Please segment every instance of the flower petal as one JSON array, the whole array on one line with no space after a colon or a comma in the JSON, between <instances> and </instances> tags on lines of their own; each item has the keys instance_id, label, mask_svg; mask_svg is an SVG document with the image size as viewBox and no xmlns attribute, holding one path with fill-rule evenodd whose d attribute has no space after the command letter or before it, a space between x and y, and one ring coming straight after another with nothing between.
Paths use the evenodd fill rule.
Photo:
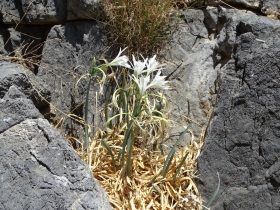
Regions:
<instances>
[{"instance_id":1,"label":"flower petal","mask_svg":"<svg viewBox=\"0 0 280 210\"><path fill-rule=\"evenodd\" d=\"M165 81L166 76L160 76L161 72L161 70L159 70L156 75L152 82L149 84L147 88L156 88L165 89L169 89L168 82L169 81Z\"/></svg>"},{"instance_id":2,"label":"flower petal","mask_svg":"<svg viewBox=\"0 0 280 210\"><path fill-rule=\"evenodd\" d=\"M159 70L159 63L155 60L156 56L155 54L153 57L148 60L147 69L147 75L150 75L153 71L158 70Z\"/></svg>"},{"instance_id":3,"label":"flower petal","mask_svg":"<svg viewBox=\"0 0 280 210\"><path fill-rule=\"evenodd\" d=\"M150 80L150 76L146 77L142 76L139 78L138 78L134 75L132 75L132 79L134 80L137 85L139 90L139 94L142 96L143 96L148 88L148 85L147 85Z\"/></svg>"},{"instance_id":4,"label":"flower petal","mask_svg":"<svg viewBox=\"0 0 280 210\"><path fill-rule=\"evenodd\" d=\"M108 66L122 66L126 68L131 68L131 67L128 63L129 60L127 56L125 55L120 56L122 53L126 48L122 50L121 51L121 47L120 50L117 56L113 61L108 64Z\"/></svg>"},{"instance_id":5,"label":"flower petal","mask_svg":"<svg viewBox=\"0 0 280 210\"><path fill-rule=\"evenodd\" d=\"M133 66L134 74L137 78L140 74L142 74L144 69L146 66L147 59L145 60L143 61L145 62L140 61L136 61L135 57L134 56L133 54L132 58L133 56Z\"/></svg>"}]
</instances>

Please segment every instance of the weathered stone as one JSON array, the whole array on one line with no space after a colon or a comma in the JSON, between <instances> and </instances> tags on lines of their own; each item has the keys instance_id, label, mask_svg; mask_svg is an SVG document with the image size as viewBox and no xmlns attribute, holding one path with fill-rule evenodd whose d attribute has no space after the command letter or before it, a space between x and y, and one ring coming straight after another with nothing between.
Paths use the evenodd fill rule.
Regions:
<instances>
[{"instance_id":1,"label":"weathered stone","mask_svg":"<svg viewBox=\"0 0 280 210\"><path fill-rule=\"evenodd\" d=\"M67 20L76 20L83 19L94 20L98 19L99 20L105 17L104 15L103 6L103 1L101 0L68 0L67 3L68 6L67 7L68 11Z\"/></svg>"},{"instance_id":2,"label":"weathered stone","mask_svg":"<svg viewBox=\"0 0 280 210\"><path fill-rule=\"evenodd\" d=\"M280 2L277 0L271 0L269 1L261 1L260 3L261 7L261 11L265 14L275 14L279 16L280 14Z\"/></svg>"},{"instance_id":3,"label":"weathered stone","mask_svg":"<svg viewBox=\"0 0 280 210\"><path fill-rule=\"evenodd\" d=\"M258 11L266 15L280 15L280 2L277 0L222 0L224 1L218 0L185 0L185 2L193 7L209 6L213 6L217 7L218 6L235 8L239 10L245 9L243 10L251 10Z\"/></svg>"},{"instance_id":4,"label":"weathered stone","mask_svg":"<svg viewBox=\"0 0 280 210\"><path fill-rule=\"evenodd\" d=\"M31 72L23 67L23 66L17 64L6 62L1 62L0 65L0 97L3 97L7 91L8 91L11 86L15 86L22 92L30 99L31 99L37 108L41 109L41 107L44 107L48 105L46 101L41 97L43 97L48 100L49 100L50 90L49 92L48 87L44 87L42 84L42 81Z\"/></svg>"},{"instance_id":5,"label":"weathered stone","mask_svg":"<svg viewBox=\"0 0 280 210\"><path fill-rule=\"evenodd\" d=\"M48 117L54 124L58 123L61 119L64 119L60 128L62 132L82 139L83 133L81 124L74 121L65 115L70 114L74 114L82 118L84 114L83 108L85 96L88 84L87 78L79 80L81 76L87 74L93 60L93 57L100 58L105 54L107 46L107 42L106 38L102 32L103 26L93 21L85 21L83 22L73 22L62 25L53 26L49 34L43 50L43 55L40 67L37 76L41 78L44 82L44 86L50 87L51 93L51 97L50 101L55 109L52 110L51 119ZM96 114L96 105L95 100L96 96L96 92L99 92L99 86L95 80L92 84L90 95L90 103L89 123L93 125L97 122L93 122L94 115L100 115L99 110ZM97 109L101 103L101 98L98 99ZM75 133L80 129L82 133ZM104 92L107 91L106 87Z\"/></svg>"},{"instance_id":6,"label":"weathered stone","mask_svg":"<svg viewBox=\"0 0 280 210\"><path fill-rule=\"evenodd\" d=\"M221 175L221 190L212 209L244 209L248 210L279 209L280 203L279 190L280 184L278 176L279 172L280 136L279 128L280 120L279 114L280 100L279 94L280 90L280 70L279 66L280 26L279 21L266 18L233 10L222 10L218 16L222 23L217 37L218 45L222 51L228 50L227 56L222 57L221 63L227 62L223 69L219 83L220 85L217 101L209 129L204 148L198 163L200 178L199 190L205 199L209 198L214 191L218 183L217 172ZM232 53L230 59L227 57Z\"/></svg>"},{"instance_id":7,"label":"weathered stone","mask_svg":"<svg viewBox=\"0 0 280 210\"><path fill-rule=\"evenodd\" d=\"M66 140L49 124L47 120L41 119L41 115L31 102L18 90L12 86L2 100L0 98L0 173L1 177L0 182L0 209L99 209L112 209L104 191L94 179L91 172L86 163L82 161L68 145Z\"/></svg>"},{"instance_id":8,"label":"weathered stone","mask_svg":"<svg viewBox=\"0 0 280 210\"><path fill-rule=\"evenodd\" d=\"M17 54L23 58L29 58L33 57L34 62L40 60L40 56L42 52L43 45L50 30L51 26L47 25L41 26L30 26L20 25L15 29L14 27L10 27L7 29L9 33L9 37L4 41L11 46L8 52L13 54L11 55Z\"/></svg>"},{"instance_id":9,"label":"weathered stone","mask_svg":"<svg viewBox=\"0 0 280 210\"><path fill-rule=\"evenodd\" d=\"M27 99L25 95L18 90L15 86L11 86L9 90L6 94L3 99L0 99L0 133L17 124L18 124L26 119L35 119L43 116L40 113L29 99Z\"/></svg>"},{"instance_id":10,"label":"weathered stone","mask_svg":"<svg viewBox=\"0 0 280 210\"><path fill-rule=\"evenodd\" d=\"M204 15L205 13L205 23L209 32L211 33L209 34L216 32L218 25L218 8L216 7L212 7L208 6L205 10Z\"/></svg>"},{"instance_id":11,"label":"weathered stone","mask_svg":"<svg viewBox=\"0 0 280 210\"><path fill-rule=\"evenodd\" d=\"M2 21L6 24L14 24L19 22L27 24L37 24L42 23L47 24L63 22L67 19L67 0L52 0L48 1L38 0L34 1L26 0L9 0L0 2L0 13L3 19Z\"/></svg>"},{"instance_id":12,"label":"weathered stone","mask_svg":"<svg viewBox=\"0 0 280 210\"><path fill-rule=\"evenodd\" d=\"M12 51L11 45L10 43L6 43L9 37L9 33L4 24L0 24L0 56L6 56L7 55ZM0 61L2 58L0 57Z\"/></svg>"},{"instance_id":13,"label":"weathered stone","mask_svg":"<svg viewBox=\"0 0 280 210\"><path fill-rule=\"evenodd\" d=\"M267 1L259 0L225 0L224 2L228 3L234 6L237 5L243 5L245 10L245 8L252 9L257 9L261 11L262 13L267 15L271 14L275 14L280 15L280 2L277 0L265 0Z\"/></svg>"},{"instance_id":14,"label":"weathered stone","mask_svg":"<svg viewBox=\"0 0 280 210\"><path fill-rule=\"evenodd\" d=\"M172 85L172 90L166 91L166 95L169 101L170 107L173 108L171 119L172 119L176 122L186 122L186 117L194 121L192 128L196 137L196 140L199 139L203 127L206 127L214 105L216 90L215 83L218 73L213 64L213 53L216 43L215 41L209 39L207 29L204 23L204 14L202 10L187 9L182 15L183 20L178 24L179 26L169 44L162 50L164 58L167 62L168 65L164 68L164 73ZM179 132L183 130L178 128L177 124L172 132L179 135Z\"/></svg>"},{"instance_id":15,"label":"weathered stone","mask_svg":"<svg viewBox=\"0 0 280 210\"><path fill-rule=\"evenodd\" d=\"M0 21L6 24L16 24L20 22L23 24L57 24L64 23L69 20L82 20L80 19L89 20L100 19L104 16L102 8L102 0L51 0L47 1L39 0L34 1L26 0L6 0L0 2Z\"/></svg>"}]
</instances>

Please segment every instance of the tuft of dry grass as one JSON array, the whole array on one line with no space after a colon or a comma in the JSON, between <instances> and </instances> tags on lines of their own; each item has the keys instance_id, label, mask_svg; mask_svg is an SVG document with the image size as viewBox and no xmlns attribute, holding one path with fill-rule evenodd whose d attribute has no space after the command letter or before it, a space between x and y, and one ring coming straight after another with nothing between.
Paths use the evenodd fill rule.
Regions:
<instances>
[{"instance_id":1,"label":"tuft of dry grass","mask_svg":"<svg viewBox=\"0 0 280 210\"><path fill-rule=\"evenodd\" d=\"M112 43L118 47L128 47L129 51L129 55L133 53L137 54L140 52L145 55L151 55L151 53L155 53L162 43L168 39L168 31L170 20L174 11L174 0L104 0L104 8L107 18L108 28Z\"/></svg>"},{"instance_id":2,"label":"tuft of dry grass","mask_svg":"<svg viewBox=\"0 0 280 210\"><path fill-rule=\"evenodd\" d=\"M124 175L125 168L115 171L111 157L108 152L101 144L101 138L103 131L99 130L92 140L89 148L89 152L85 154L82 149L76 151L84 161L86 161L92 171L94 176L105 190L114 209L129 209L133 210L156 209L187 209L198 210L202 209L202 202L196 185L193 180L198 176L195 173L197 161L199 155L203 144L203 135L200 142L196 142L192 139L187 147L182 150L176 152L169 170L165 179L163 180L160 175L166 156L159 155L159 152L152 151L148 148L133 147L132 174L130 178ZM114 129L109 131L110 139L105 139L116 155L119 151L124 138L122 129ZM187 151L189 154L183 165L174 185L171 184L173 176L177 168ZM151 181L157 174L158 176L152 184Z\"/></svg>"}]
</instances>

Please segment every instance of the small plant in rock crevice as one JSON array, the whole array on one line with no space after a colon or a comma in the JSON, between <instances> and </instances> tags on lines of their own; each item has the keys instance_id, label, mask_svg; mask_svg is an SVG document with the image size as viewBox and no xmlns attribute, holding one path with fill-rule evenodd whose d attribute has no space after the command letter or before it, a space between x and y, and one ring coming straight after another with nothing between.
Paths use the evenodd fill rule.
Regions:
<instances>
[{"instance_id":1,"label":"small plant in rock crevice","mask_svg":"<svg viewBox=\"0 0 280 210\"><path fill-rule=\"evenodd\" d=\"M170 127L169 112L167 109L167 101L163 94L156 91L170 89L169 82L165 80L166 76L161 76L163 66L158 63L155 56L138 60L133 55L131 63L127 56L122 54L124 50L120 50L116 58L109 62L103 58L103 64L98 65L100 62L94 58L92 66L84 77L88 77L88 85L85 104L85 130L84 151L87 151L82 155L87 158L89 165L98 165L102 160L101 156L106 156L105 165L101 166L108 174L100 174L100 167L94 166L93 172L98 180L103 179L107 175L107 180L115 177L122 186L117 187L124 190L128 183L132 186L137 187L137 177L142 176L145 195L134 202L133 206L149 206L147 195L152 192L155 202L152 206L162 205L165 206L187 205L200 206L201 201L198 196L198 192L190 176L186 179L188 172L193 170L188 167L188 160L193 164L192 159L196 159L199 149L201 145L192 141L192 146L181 152L176 152L175 148L187 132L191 133L189 124L174 145L167 156L163 149L164 141L168 138ZM89 94L92 81L94 80L98 82L100 86L100 93L102 93L103 86L107 78L108 68L112 71L111 75L116 75L113 67L121 67L121 79L117 80L117 87L112 96L106 100L105 106L102 112L106 122L104 129L94 128L98 131L90 137L90 131L88 121ZM102 151L102 155L98 152L99 157L94 156L94 151ZM142 175L141 169L150 170ZM186 198L194 203L185 204ZM121 205L116 201L111 201L116 206ZM187 194L182 187L185 186L189 191ZM126 192L122 192L124 197L128 196ZM100 149L101 144L105 150Z\"/></svg>"}]
</instances>

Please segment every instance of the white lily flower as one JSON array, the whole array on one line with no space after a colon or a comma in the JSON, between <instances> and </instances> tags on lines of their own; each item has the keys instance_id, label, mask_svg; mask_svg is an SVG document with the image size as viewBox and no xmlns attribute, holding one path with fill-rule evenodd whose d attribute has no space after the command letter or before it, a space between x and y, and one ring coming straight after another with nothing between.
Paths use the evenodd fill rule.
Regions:
<instances>
[{"instance_id":1,"label":"white lily flower","mask_svg":"<svg viewBox=\"0 0 280 210\"><path fill-rule=\"evenodd\" d=\"M150 88L156 88L165 89L169 89L168 82L169 81L165 81L166 76L160 76L161 72L161 70L159 70L156 75L152 82L148 85L147 89Z\"/></svg>"},{"instance_id":2,"label":"white lily flower","mask_svg":"<svg viewBox=\"0 0 280 210\"><path fill-rule=\"evenodd\" d=\"M146 71L148 76L149 75L154 71L157 70L159 70L158 67L159 67L159 63L155 60L156 56L155 54L153 57L148 60L147 69Z\"/></svg>"},{"instance_id":3,"label":"white lily flower","mask_svg":"<svg viewBox=\"0 0 280 210\"><path fill-rule=\"evenodd\" d=\"M134 75L132 75L133 79L137 85L139 90L139 94L142 96L144 95L147 89L152 88L169 89L168 82L169 81L165 81L166 76L160 76L161 72L162 71L158 71L158 72L153 80L150 82L150 75L145 77L143 76L142 76L139 78L138 78ZM149 81L150 83L148 86Z\"/></svg>"},{"instance_id":4,"label":"white lily flower","mask_svg":"<svg viewBox=\"0 0 280 210\"><path fill-rule=\"evenodd\" d=\"M137 62L134 56L135 55L132 55L133 59L133 68L135 77L138 78L139 75L143 73L144 68L146 67L147 59L144 60L144 62L138 61Z\"/></svg>"},{"instance_id":5,"label":"white lily flower","mask_svg":"<svg viewBox=\"0 0 280 210\"><path fill-rule=\"evenodd\" d=\"M147 85L150 80L150 76L146 77L142 76L139 78L138 78L134 75L132 75L133 78L132 79L134 80L137 85L139 89L139 93L142 97L148 88L148 85Z\"/></svg>"},{"instance_id":6,"label":"white lily flower","mask_svg":"<svg viewBox=\"0 0 280 210\"><path fill-rule=\"evenodd\" d=\"M131 68L131 67L128 63L129 60L127 56L125 55L120 56L121 54L126 48L122 50L121 51L121 47L120 50L117 56L113 61L108 64L110 66L122 66L126 68Z\"/></svg>"}]
</instances>

